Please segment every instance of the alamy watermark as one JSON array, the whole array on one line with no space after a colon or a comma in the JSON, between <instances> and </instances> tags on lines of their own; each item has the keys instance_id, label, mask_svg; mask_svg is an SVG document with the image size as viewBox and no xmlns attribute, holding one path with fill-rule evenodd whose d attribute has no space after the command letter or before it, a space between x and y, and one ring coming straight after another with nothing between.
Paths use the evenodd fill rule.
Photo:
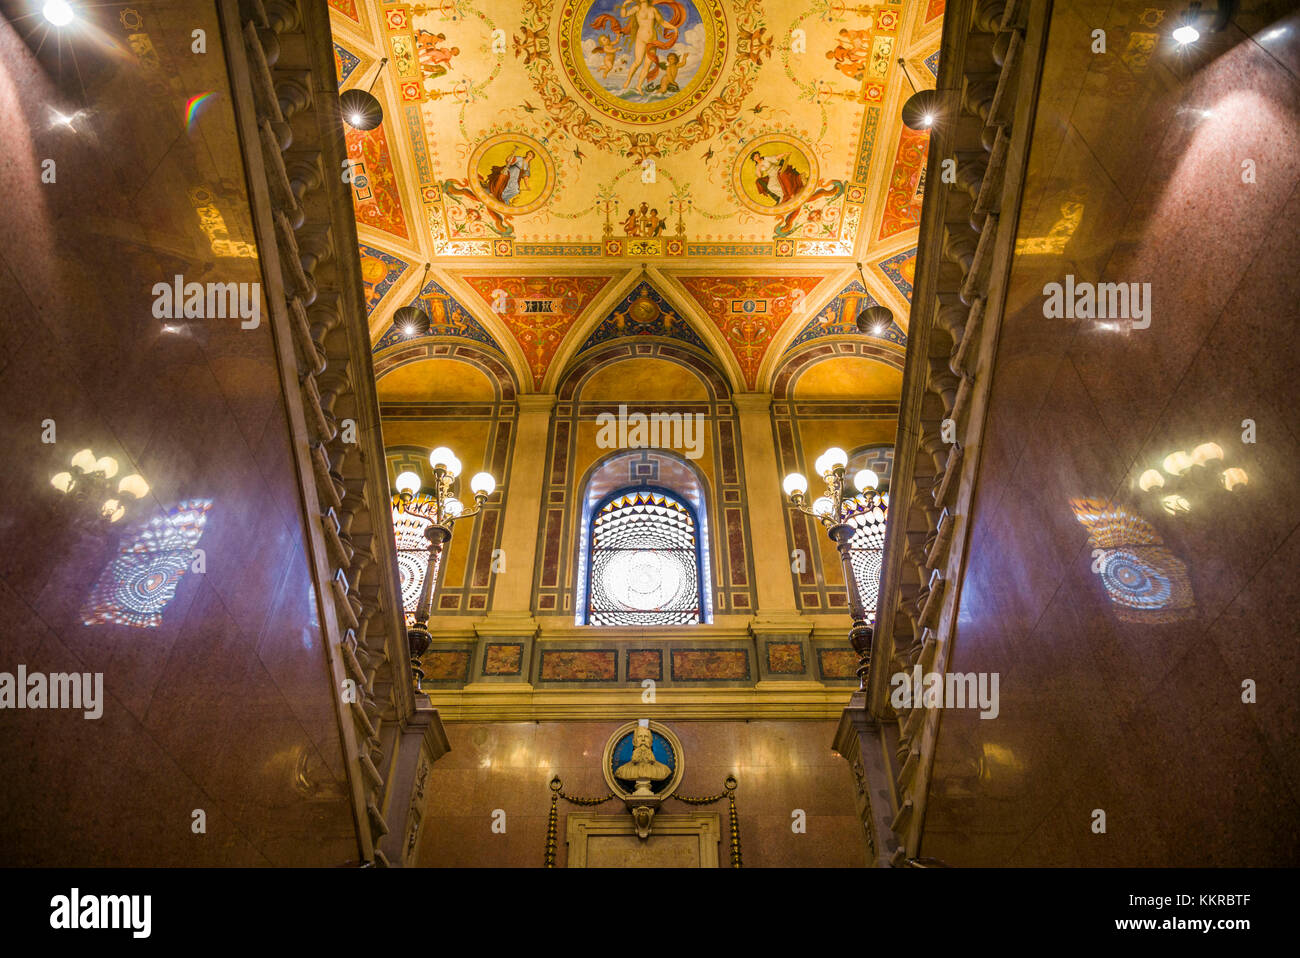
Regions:
<instances>
[{"instance_id":1,"label":"alamy watermark","mask_svg":"<svg viewBox=\"0 0 1300 958\"><path fill-rule=\"evenodd\" d=\"M1124 327L1131 329L1147 329L1151 322L1151 283L1106 283L1076 282L1073 274L1065 276L1064 284L1052 282L1043 286L1043 294L1046 298L1043 307L1044 318L1090 319L1123 321Z\"/></svg>"},{"instance_id":2,"label":"alamy watermark","mask_svg":"<svg viewBox=\"0 0 1300 958\"><path fill-rule=\"evenodd\" d=\"M597 415L598 430L596 441L599 448L633 449L638 448L663 448L681 450L685 458L694 460L702 457L705 428L705 417L703 413L628 413L626 404L621 404L617 415L607 412Z\"/></svg>"},{"instance_id":3,"label":"alamy watermark","mask_svg":"<svg viewBox=\"0 0 1300 958\"><path fill-rule=\"evenodd\" d=\"M103 673L28 673L26 666L19 664L16 673L0 672L0 709L83 709L83 717L88 720L99 719L103 712Z\"/></svg>"},{"instance_id":4,"label":"alamy watermark","mask_svg":"<svg viewBox=\"0 0 1300 958\"><path fill-rule=\"evenodd\" d=\"M184 282L184 276L177 274L173 283L160 282L151 287L154 296L153 315L159 319L216 319L239 318L243 329L255 329L260 323L261 292L259 283L214 283Z\"/></svg>"},{"instance_id":5,"label":"alamy watermark","mask_svg":"<svg viewBox=\"0 0 1300 958\"><path fill-rule=\"evenodd\" d=\"M50 902L51 910L50 927L57 930L100 929L130 929L134 938L149 938L151 933L151 896L138 894L126 895L84 895L74 886L68 895L55 895Z\"/></svg>"},{"instance_id":6,"label":"alamy watermark","mask_svg":"<svg viewBox=\"0 0 1300 958\"><path fill-rule=\"evenodd\" d=\"M898 672L891 676L891 703L896 710L915 707L932 708L980 708L980 719L995 719L999 713L999 673L946 673L936 672L924 673L919 663L910 673Z\"/></svg>"}]
</instances>

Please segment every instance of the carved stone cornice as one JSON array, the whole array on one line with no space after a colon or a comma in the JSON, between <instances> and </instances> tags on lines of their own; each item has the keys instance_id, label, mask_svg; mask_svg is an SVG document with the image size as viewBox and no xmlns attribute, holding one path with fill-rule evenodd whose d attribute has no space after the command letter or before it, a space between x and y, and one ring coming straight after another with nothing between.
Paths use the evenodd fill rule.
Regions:
<instances>
[{"instance_id":1,"label":"carved stone cornice","mask_svg":"<svg viewBox=\"0 0 1300 958\"><path fill-rule=\"evenodd\" d=\"M406 856L407 819L417 766L447 749L437 714L412 686L388 487L351 196L342 176L346 152L338 102L330 29L325 5L302 0L219 0L222 32L264 283L305 514L306 550L311 562L357 831L359 861L364 864L399 864Z\"/></svg>"},{"instance_id":2,"label":"carved stone cornice","mask_svg":"<svg viewBox=\"0 0 1300 958\"><path fill-rule=\"evenodd\" d=\"M1032 131L1051 0L951 0L945 14L938 83L941 116L931 133L926 182L936 186L927 192L922 215L891 494L892 506L885 539L872 661L879 664L871 674L859 727L897 728L898 740L887 768L891 831L897 846L890 858L898 864L917 861L939 720L937 711L919 706L895 711L890 704L890 675L917 665L942 672L949 661L963 571L967 532L1004 293L1012 255L1029 139ZM957 166L944 181L944 163L954 160ZM868 786L872 788L871 769L863 764Z\"/></svg>"}]
</instances>

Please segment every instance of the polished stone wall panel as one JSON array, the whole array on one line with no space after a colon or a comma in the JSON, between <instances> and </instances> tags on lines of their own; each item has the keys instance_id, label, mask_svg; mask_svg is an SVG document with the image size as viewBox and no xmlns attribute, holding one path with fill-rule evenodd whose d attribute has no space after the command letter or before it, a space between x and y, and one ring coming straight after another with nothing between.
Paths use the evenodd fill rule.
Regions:
<instances>
[{"instance_id":1,"label":"polished stone wall panel","mask_svg":"<svg viewBox=\"0 0 1300 958\"><path fill-rule=\"evenodd\" d=\"M170 332L153 314L153 285L183 274L187 282L261 282L257 258L220 255L203 229L198 204L217 209L230 240L251 243L253 235L215 6L165 5L142 9L143 23L127 31L116 7L79 6L79 25L35 51L41 35L23 38L39 17L0 20L0 123L7 146L5 220L0 239L0 441L7 453L0 474L0 671L103 672L105 705L100 720L63 710L0 711L0 862L9 865L338 865L357 858L357 845L291 450L290 430L265 302L259 327L241 330L239 318L178 320ZM184 571L155 628L85 623L88 594L123 544L184 500L210 501L198 547L204 551L205 571ZM109 530L97 528L48 482L85 445L145 477L151 491ZM138 60L127 43L127 32L146 36L157 55L156 65ZM185 100L206 90L216 93L187 126ZM209 52L193 56L191 30L205 28ZM41 182L41 161L56 160L56 182ZM77 116L71 129L51 121L53 108ZM193 810L206 812L206 835L191 831ZM56 443L41 442L46 419L56 422ZM104 47L86 42L87 29L101 30Z\"/></svg>"},{"instance_id":2,"label":"polished stone wall panel","mask_svg":"<svg viewBox=\"0 0 1300 958\"><path fill-rule=\"evenodd\" d=\"M560 776L566 795L595 798L608 793L600 768L605 743L621 722L486 723L447 723L452 750L431 768L417 864L436 867L541 867L544 859L551 776ZM682 741L685 770L678 793L693 797L719 794L729 773L739 780L736 795L744 867L865 867L867 843L853 804L853 776L847 763L830 749L836 723L819 721L685 722L666 723ZM589 809L560 802L557 865L566 866L565 817L572 811L627 816L622 803L612 801ZM725 868L730 859L726 800L697 809L669 799L665 812L700 811L719 813L722 837L718 857ZM795 833L791 827L795 808L806 813L806 833ZM495 810L505 811L506 833L493 833L491 826Z\"/></svg>"},{"instance_id":3,"label":"polished stone wall panel","mask_svg":"<svg viewBox=\"0 0 1300 958\"><path fill-rule=\"evenodd\" d=\"M1208 34L1191 54L1176 52L1168 35L1177 7L1067 0L1055 2L1005 315L999 336L950 670L1000 675L1000 715L993 721L959 709L943 714L920 853L961 865L1279 865L1300 862L1300 760L1297 756L1300 607L1294 572L1300 557L1300 437L1294 419L1300 251L1300 17L1280 4L1248 3L1224 33ZM1158 538L1143 555L1167 555L1162 573L1187 577L1195 607L1136 611L1114 601L1094 567L1093 543L1071 504L1084 498L1105 501ZM1069 275L1091 282L1151 282L1154 307L1148 329L1108 330L1093 322L1045 319L1043 286ZM1170 453L1215 441L1225 458L1159 490L1185 492L1191 511L1173 516L1137 480ZM1250 482L1228 493L1215 480L1229 466L1245 469ZM1055 250L1048 234L1082 204L1082 216ZM1161 35L1150 58L1133 57L1135 32ZM1112 57L1090 53L1090 30L1104 28ZM1246 678L1257 683L1256 704L1241 702ZM1244 159L1255 160L1256 183L1241 181ZM1106 811L1106 834L1092 831L1095 809ZM1241 441L1245 419L1254 421L1257 442ZM1142 25L1161 9L1164 25Z\"/></svg>"}]
</instances>

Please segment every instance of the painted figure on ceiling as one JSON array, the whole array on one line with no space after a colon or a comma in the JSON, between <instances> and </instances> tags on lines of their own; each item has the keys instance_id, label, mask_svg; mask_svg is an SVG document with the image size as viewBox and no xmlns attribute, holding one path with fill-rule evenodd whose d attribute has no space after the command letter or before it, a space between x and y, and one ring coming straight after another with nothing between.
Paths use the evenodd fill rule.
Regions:
<instances>
[{"instance_id":1,"label":"painted figure on ceiling","mask_svg":"<svg viewBox=\"0 0 1300 958\"><path fill-rule=\"evenodd\" d=\"M779 206L795 198L804 186L803 175L790 162L791 151L765 156L755 150L749 157L755 164L755 187L758 193L772 200L774 205Z\"/></svg>"},{"instance_id":2,"label":"painted figure on ceiling","mask_svg":"<svg viewBox=\"0 0 1300 958\"><path fill-rule=\"evenodd\" d=\"M678 73L687 58L688 54L669 53L666 58L666 64L663 68L663 74L657 86L657 92L662 95L676 93L680 88L676 81Z\"/></svg>"},{"instance_id":3,"label":"painted figure on ceiling","mask_svg":"<svg viewBox=\"0 0 1300 958\"><path fill-rule=\"evenodd\" d=\"M856 81L862 79L871 56L872 38L869 30L852 30L840 28L836 47L825 54L827 58L835 61L835 68Z\"/></svg>"},{"instance_id":4,"label":"painted figure on ceiling","mask_svg":"<svg viewBox=\"0 0 1300 958\"><path fill-rule=\"evenodd\" d=\"M421 69L425 79L435 79L446 74L452 66L452 58L460 54L459 47L453 46L449 48L441 46L446 40L445 34L436 34L420 28L416 35L416 45Z\"/></svg>"},{"instance_id":5,"label":"painted figure on ceiling","mask_svg":"<svg viewBox=\"0 0 1300 958\"><path fill-rule=\"evenodd\" d=\"M535 156L534 151L528 150L521 155L517 152L511 154L504 164L492 167L487 176L483 178L482 186L488 193L504 204L511 205L515 199L528 185L528 179L531 169L531 162Z\"/></svg>"},{"instance_id":6,"label":"painted figure on ceiling","mask_svg":"<svg viewBox=\"0 0 1300 958\"><path fill-rule=\"evenodd\" d=\"M602 34L596 37L596 41L602 62L601 71L601 78L607 78L614 68L616 56L622 48L616 34L612 36Z\"/></svg>"},{"instance_id":7,"label":"painted figure on ceiling","mask_svg":"<svg viewBox=\"0 0 1300 958\"><path fill-rule=\"evenodd\" d=\"M678 43L679 29L687 20L686 8L677 0L625 0L619 8L617 18L607 13L594 18L589 25L592 30L610 30L614 36L623 36L623 49L629 53L628 70L621 93L653 90L660 86L659 74L664 68L658 57L658 52L671 50ZM608 48L604 40L598 39L601 51L608 57ZM684 55L679 55L674 64L679 68L684 61ZM659 7L665 7L670 12L666 18ZM673 74L675 83L676 69Z\"/></svg>"}]
</instances>

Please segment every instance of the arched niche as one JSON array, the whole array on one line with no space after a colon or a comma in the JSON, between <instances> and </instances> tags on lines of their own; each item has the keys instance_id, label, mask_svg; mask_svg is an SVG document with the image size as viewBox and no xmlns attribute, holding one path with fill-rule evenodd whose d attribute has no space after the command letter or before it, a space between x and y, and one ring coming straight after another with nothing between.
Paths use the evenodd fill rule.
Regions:
<instances>
[{"instance_id":1,"label":"arched niche","mask_svg":"<svg viewBox=\"0 0 1300 958\"><path fill-rule=\"evenodd\" d=\"M557 398L562 401L589 398L588 387L603 399L689 401L696 398L706 401L730 398L731 392L725 376L704 354L670 341L649 341L640 338L614 342L594 348L576 358L557 386ZM618 395L617 383L620 375L630 377L628 381L644 386L652 382L656 373L663 377L666 387L650 386L655 391L650 395L638 393L634 384ZM689 391L690 395L669 391L674 384Z\"/></svg>"},{"instance_id":2,"label":"arched niche","mask_svg":"<svg viewBox=\"0 0 1300 958\"><path fill-rule=\"evenodd\" d=\"M375 379L380 402L492 402L513 401L518 394L518 386L511 368L500 355L475 343L463 341L454 342L423 340L391 347L374 356Z\"/></svg>"},{"instance_id":3,"label":"arched niche","mask_svg":"<svg viewBox=\"0 0 1300 958\"><path fill-rule=\"evenodd\" d=\"M774 371L771 394L777 399L800 399L852 401L897 401L901 394L903 353L876 341L818 339L792 352Z\"/></svg>"}]
</instances>

